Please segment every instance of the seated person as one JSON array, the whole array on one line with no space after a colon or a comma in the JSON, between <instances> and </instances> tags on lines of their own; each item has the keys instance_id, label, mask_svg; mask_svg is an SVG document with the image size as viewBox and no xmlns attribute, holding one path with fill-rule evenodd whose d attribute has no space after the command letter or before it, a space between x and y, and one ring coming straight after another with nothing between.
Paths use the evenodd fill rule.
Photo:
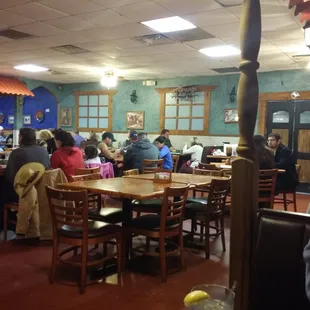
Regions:
<instances>
[{"instance_id":1,"label":"seated person","mask_svg":"<svg viewBox=\"0 0 310 310\"><path fill-rule=\"evenodd\" d=\"M52 133L50 130L46 129L39 131L39 136L41 140L45 141L47 144L47 150L49 154L51 154L57 150L56 144Z\"/></svg>"},{"instance_id":2,"label":"seated person","mask_svg":"<svg viewBox=\"0 0 310 310\"><path fill-rule=\"evenodd\" d=\"M121 153L126 153L123 151L127 151L130 146L134 143L137 142L138 138L138 133L134 130L130 130L129 133L128 139L124 142L121 148Z\"/></svg>"},{"instance_id":3,"label":"seated person","mask_svg":"<svg viewBox=\"0 0 310 310\"><path fill-rule=\"evenodd\" d=\"M6 138L4 133L4 129L1 125L0 127L0 148L2 148L2 149L6 148L5 142L6 144Z\"/></svg>"},{"instance_id":4,"label":"seated person","mask_svg":"<svg viewBox=\"0 0 310 310\"><path fill-rule=\"evenodd\" d=\"M132 144L133 145L129 148L124 156L124 170L137 169L139 170L139 173L143 173L142 172L143 161L146 159L155 160L159 159L159 152L156 146L150 142L147 138L147 135L144 133L139 133L138 136L138 141Z\"/></svg>"},{"instance_id":5,"label":"seated person","mask_svg":"<svg viewBox=\"0 0 310 310\"><path fill-rule=\"evenodd\" d=\"M109 132L105 132L102 136L102 142L98 145L98 149L101 151L100 156L103 156L109 161L115 162L114 161L120 152L117 149L115 152L111 152L111 150L109 149L112 145L112 143L116 141L114 138L114 137L113 133Z\"/></svg>"},{"instance_id":6,"label":"seated person","mask_svg":"<svg viewBox=\"0 0 310 310\"><path fill-rule=\"evenodd\" d=\"M75 142L75 146L79 148L81 147L81 143L86 140L85 139L84 137L80 135L78 130L77 130L73 133L73 137Z\"/></svg>"},{"instance_id":7,"label":"seated person","mask_svg":"<svg viewBox=\"0 0 310 310\"><path fill-rule=\"evenodd\" d=\"M20 168L24 165L31 162L37 162L42 164L46 169L50 169L50 162L48 153L46 149L39 146L36 142L36 135L35 131L31 128L21 128L19 134L19 147L11 152L4 175L5 176L0 177L0 229L3 224L3 220L1 219L3 212L2 213L3 204L7 202L18 202L18 197L13 187L14 181L15 176Z\"/></svg>"},{"instance_id":8,"label":"seated person","mask_svg":"<svg viewBox=\"0 0 310 310\"><path fill-rule=\"evenodd\" d=\"M162 137L158 137L157 139L156 137L155 143L160 152L160 158L165 160L164 161L163 167L164 169L173 170L173 165L172 156L169 148L165 145L166 139Z\"/></svg>"},{"instance_id":9,"label":"seated person","mask_svg":"<svg viewBox=\"0 0 310 310\"><path fill-rule=\"evenodd\" d=\"M9 148L13 148L13 133L12 133L8 135L6 139L6 147Z\"/></svg>"},{"instance_id":10,"label":"seated person","mask_svg":"<svg viewBox=\"0 0 310 310\"><path fill-rule=\"evenodd\" d=\"M257 159L259 164L259 169L263 170L268 169L273 169L275 166L274 153L267 145L266 140L263 136L259 135L254 135L253 140L255 146Z\"/></svg>"},{"instance_id":11,"label":"seated person","mask_svg":"<svg viewBox=\"0 0 310 310\"><path fill-rule=\"evenodd\" d=\"M51 159L51 167L54 169L58 168L62 169L67 178L70 179L75 173L75 168L84 168L84 164L83 155L81 150L75 146L75 141L70 133L63 130L57 130L55 134L55 142L56 140L57 151L52 154Z\"/></svg>"},{"instance_id":12,"label":"seated person","mask_svg":"<svg viewBox=\"0 0 310 310\"><path fill-rule=\"evenodd\" d=\"M279 173L277 180L276 191L295 190L295 189L299 183L298 179L295 165L295 161L291 151L284 145L282 144L281 140L281 136L277 133L273 133L268 136L268 146L274 151L275 167L276 168L285 170L285 173Z\"/></svg>"},{"instance_id":13,"label":"seated person","mask_svg":"<svg viewBox=\"0 0 310 310\"><path fill-rule=\"evenodd\" d=\"M200 161L201 163L202 154L203 150L203 146L199 143L197 139L193 139L195 140L191 143L191 146L188 150L186 143L183 148L183 153L184 155L191 154L190 167L192 168L196 168L199 164Z\"/></svg>"},{"instance_id":14,"label":"seated person","mask_svg":"<svg viewBox=\"0 0 310 310\"><path fill-rule=\"evenodd\" d=\"M98 140L98 135L95 133L97 132L91 131L89 135L89 139L88 137L87 141L93 141L97 142Z\"/></svg>"},{"instance_id":15,"label":"seated person","mask_svg":"<svg viewBox=\"0 0 310 310\"><path fill-rule=\"evenodd\" d=\"M160 137L164 139L165 140L165 144L170 150L171 151L175 150L174 149L169 138L170 131L168 129L164 129L161 131L161 135L158 138ZM156 140L155 138L154 145Z\"/></svg>"},{"instance_id":16,"label":"seated person","mask_svg":"<svg viewBox=\"0 0 310 310\"><path fill-rule=\"evenodd\" d=\"M101 164L101 161L98 155L99 152L98 151L97 147L94 145L90 145L86 146L84 151L85 155L85 159L84 164L86 168L88 168L98 166Z\"/></svg>"}]
</instances>

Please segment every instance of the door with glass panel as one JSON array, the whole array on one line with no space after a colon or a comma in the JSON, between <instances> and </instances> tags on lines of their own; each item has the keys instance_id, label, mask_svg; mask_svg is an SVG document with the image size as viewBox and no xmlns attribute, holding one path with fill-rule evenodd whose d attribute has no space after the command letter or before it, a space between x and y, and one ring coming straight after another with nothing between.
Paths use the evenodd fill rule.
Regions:
<instances>
[{"instance_id":1,"label":"door with glass panel","mask_svg":"<svg viewBox=\"0 0 310 310\"><path fill-rule=\"evenodd\" d=\"M267 114L267 135L273 132L277 132L281 135L283 144L287 145L291 149L296 160L296 163L301 165L300 180L302 184L301 185L300 191L309 192L310 190L310 115L310 101L294 100L296 101L274 101L268 103Z\"/></svg>"}]
</instances>

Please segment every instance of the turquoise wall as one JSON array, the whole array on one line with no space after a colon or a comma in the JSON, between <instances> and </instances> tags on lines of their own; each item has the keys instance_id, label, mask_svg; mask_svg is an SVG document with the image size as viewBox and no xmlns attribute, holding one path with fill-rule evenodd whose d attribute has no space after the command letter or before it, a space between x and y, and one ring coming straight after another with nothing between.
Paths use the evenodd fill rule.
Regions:
<instances>
[{"instance_id":1,"label":"turquoise wall","mask_svg":"<svg viewBox=\"0 0 310 310\"><path fill-rule=\"evenodd\" d=\"M127 131L125 124L125 116L127 111L145 111L145 131L150 132L157 132L161 129L159 127L160 115L160 97L154 86L150 87L142 86L142 81L121 81L117 87L117 92L113 99L113 131ZM230 134L238 134L238 124L225 124L223 115L225 108L235 108L237 103L231 104L229 100L229 94L233 86L237 87L238 83L239 75L226 75L224 76L208 76L190 77L158 80L157 88L172 87L176 87L188 85L216 85L217 87L211 94L211 103L209 121L209 128L210 134L219 134L223 135ZM260 92L273 92L310 90L310 71L283 71L260 73L258 74L259 82ZM64 84L61 89L58 88L59 84L56 84L33 80L24 79L24 81L30 89L40 86L44 86L55 94L61 107L70 107L75 108L75 98L71 93L76 90L101 90L104 88L98 83L70 84ZM133 90L137 90L138 100L137 104L130 103L130 95Z\"/></svg>"}]
</instances>

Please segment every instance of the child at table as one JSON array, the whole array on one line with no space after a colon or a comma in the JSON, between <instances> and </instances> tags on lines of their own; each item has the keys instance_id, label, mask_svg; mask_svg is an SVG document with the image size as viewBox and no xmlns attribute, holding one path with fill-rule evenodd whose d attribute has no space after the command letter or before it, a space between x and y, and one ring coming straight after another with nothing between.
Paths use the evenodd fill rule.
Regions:
<instances>
[{"instance_id":1,"label":"child at table","mask_svg":"<svg viewBox=\"0 0 310 310\"><path fill-rule=\"evenodd\" d=\"M98 150L96 146L94 145L90 145L86 146L84 151L85 155L84 165L88 168L101 165L101 163L102 163L100 158L98 155Z\"/></svg>"}]
</instances>

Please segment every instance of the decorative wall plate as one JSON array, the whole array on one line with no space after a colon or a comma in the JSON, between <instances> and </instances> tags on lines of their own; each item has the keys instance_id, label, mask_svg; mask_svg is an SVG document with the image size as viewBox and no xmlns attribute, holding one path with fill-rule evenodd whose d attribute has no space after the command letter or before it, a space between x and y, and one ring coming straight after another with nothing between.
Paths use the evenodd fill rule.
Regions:
<instances>
[{"instance_id":1,"label":"decorative wall plate","mask_svg":"<svg viewBox=\"0 0 310 310\"><path fill-rule=\"evenodd\" d=\"M35 115L35 117L38 122L39 123L40 123L44 122L45 116L44 112L42 111L37 111Z\"/></svg>"},{"instance_id":2,"label":"decorative wall plate","mask_svg":"<svg viewBox=\"0 0 310 310\"><path fill-rule=\"evenodd\" d=\"M8 115L8 124L14 124L14 116L12 115Z\"/></svg>"}]
</instances>

